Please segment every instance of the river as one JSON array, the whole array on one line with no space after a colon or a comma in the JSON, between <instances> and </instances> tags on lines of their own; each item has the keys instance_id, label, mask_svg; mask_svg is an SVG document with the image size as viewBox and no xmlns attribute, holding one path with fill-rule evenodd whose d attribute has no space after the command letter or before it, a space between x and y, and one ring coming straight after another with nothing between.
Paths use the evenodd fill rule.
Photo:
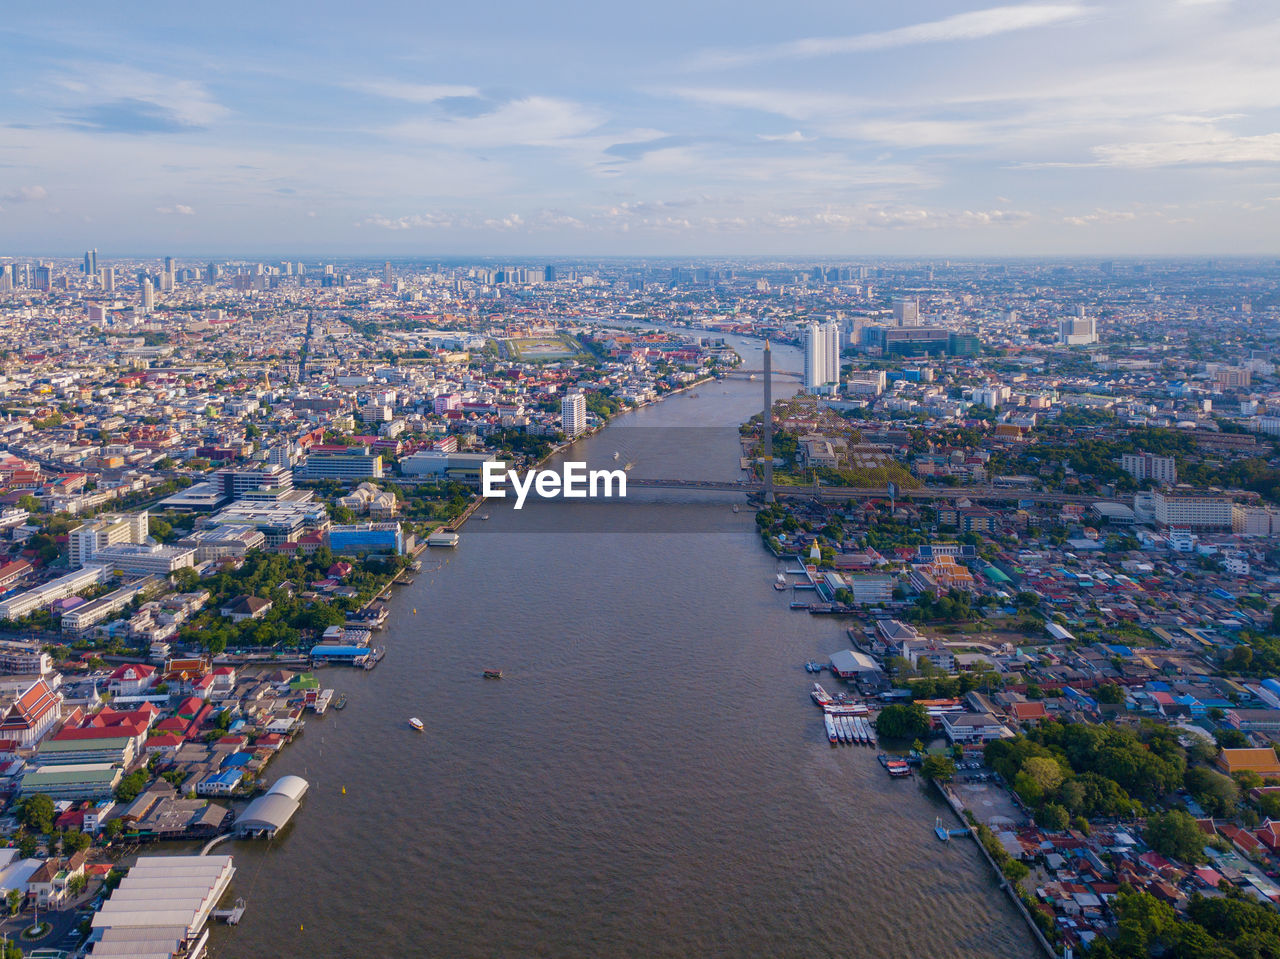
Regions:
<instances>
[{"instance_id":1,"label":"river","mask_svg":"<svg viewBox=\"0 0 1280 959\"><path fill-rule=\"evenodd\" d=\"M761 548L750 511L733 512L724 496L654 492L613 503L486 504L487 521L472 519L457 550L424 553L424 571L392 599L384 663L369 673L330 668L319 675L350 697L346 710L309 719L304 733L270 766L268 781L295 772L312 783L294 823L274 841L225 843L238 869L233 891L249 902L240 926L214 930L211 953L223 959L403 957L1021 957L1035 955L1033 942L970 842L938 843L931 828L944 807L918 783L888 780L871 749L828 745L802 663L845 646L840 621L788 610L789 595L770 588L778 563ZM760 406L760 382L732 378L624 416L572 451L593 463L628 462L635 476L738 477L736 426ZM774 352L775 369L797 370L799 351L787 347ZM759 366L758 342L730 338L752 366ZM777 379L775 397L795 392L795 381ZM505 671L500 682L480 678L491 665ZM421 735L405 724L415 714L426 722Z\"/></svg>"}]
</instances>

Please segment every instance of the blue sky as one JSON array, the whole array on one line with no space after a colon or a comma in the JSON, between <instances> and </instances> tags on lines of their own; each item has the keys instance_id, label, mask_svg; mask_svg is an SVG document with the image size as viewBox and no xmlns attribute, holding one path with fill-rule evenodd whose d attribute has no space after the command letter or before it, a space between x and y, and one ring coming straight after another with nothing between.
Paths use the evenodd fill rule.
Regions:
<instances>
[{"instance_id":1,"label":"blue sky","mask_svg":"<svg viewBox=\"0 0 1280 959\"><path fill-rule=\"evenodd\" d=\"M1057 0L1021 3L709 0L622 5L579 2L463 4L291 2L217 4L65 2L11 6L0 23L0 245L6 253L73 254L89 246L120 253L387 254L1042 254L1280 253L1280 6L1272 0Z\"/></svg>"}]
</instances>

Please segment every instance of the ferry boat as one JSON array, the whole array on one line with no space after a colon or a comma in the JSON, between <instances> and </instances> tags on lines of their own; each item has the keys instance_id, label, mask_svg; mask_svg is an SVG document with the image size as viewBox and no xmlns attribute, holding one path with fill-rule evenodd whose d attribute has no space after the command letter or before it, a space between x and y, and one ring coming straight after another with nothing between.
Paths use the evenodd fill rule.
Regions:
<instances>
[{"instance_id":1,"label":"ferry boat","mask_svg":"<svg viewBox=\"0 0 1280 959\"><path fill-rule=\"evenodd\" d=\"M788 584L785 575L781 573L778 573L774 583L774 588L777 590L782 591L786 590Z\"/></svg>"},{"instance_id":2,"label":"ferry boat","mask_svg":"<svg viewBox=\"0 0 1280 959\"><path fill-rule=\"evenodd\" d=\"M911 769L907 762L901 759L889 757L887 754L881 753L878 757L879 763L884 767L891 777L899 778L906 777L911 775Z\"/></svg>"},{"instance_id":3,"label":"ferry boat","mask_svg":"<svg viewBox=\"0 0 1280 959\"><path fill-rule=\"evenodd\" d=\"M416 731L421 732L424 730L424 725L421 719L412 716L408 721L409 725Z\"/></svg>"},{"instance_id":4,"label":"ferry boat","mask_svg":"<svg viewBox=\"0 0 1280 959\"><path fill-rule=\"evenodd\" d=\"M340 710L344 709L347 703L347 695L344 693L340 693L332 705L335 710Z\"/></svg>"},{"instance_id":5,"label":"ferry boat","mask_svg":"<svg viewBox=\"0 0 1280 959\"><path fill-rule=\"evenodd\" d=\"M833 697L822 687L820 683L814 682L811 692L811 696L816 704L824 707L834 702Z\"/></svg>"},{"instance_id":6,"label":"ferry boat","mask_svg":"<svg viewBox=\"0 0 1280 959\"><path fill-rule=\"evenodd\" d=\"M483 678L488 679L502 679L502 671L498 669L485 669L483 672Z\"/></svg>"},{"instance_id":7,"label":"ferry boat","mask_svg":"<svg viewBox=\"0 0 1280 959\"><path fill-rule=\"evenodd\" d=\"M824 714L824 722L826 727L828 739L833 744L837 744L838 738L834 718L829 714Z\"/></svg>"}]
</instances>

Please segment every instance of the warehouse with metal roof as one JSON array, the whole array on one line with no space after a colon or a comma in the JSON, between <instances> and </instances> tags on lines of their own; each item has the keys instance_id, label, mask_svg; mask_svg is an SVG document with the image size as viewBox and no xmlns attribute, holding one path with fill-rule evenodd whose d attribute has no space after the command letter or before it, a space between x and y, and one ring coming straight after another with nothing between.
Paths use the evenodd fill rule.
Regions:
<instances>
[{"instance_id":1,"label":"warehouse with metal roof","mask_svg":"<svg viewBox=\"0 0 1280 959\"><path fill-rule=\"evenodd\" d=\"M231 856L152 856L139 859L92 920L92 931L89 939L90 955L96 959L172 959L176 956L199 955L204 949L208 934L205 928L210 915L229 886L235 871Z\"/></svg>"},{"instance_id":2,"label":"warehouse with metal roof","mask_svg":"<svg viewBox=\"0 0 1280 959\"><path fill-rule=\"evenodd\" d=\"M287 774L272 785L265 794L257 798L245 809L236 822L236 832L242 836L271 838L288 823L296 812L309 785L304 778Z\"/></svg>"}]
</instances>

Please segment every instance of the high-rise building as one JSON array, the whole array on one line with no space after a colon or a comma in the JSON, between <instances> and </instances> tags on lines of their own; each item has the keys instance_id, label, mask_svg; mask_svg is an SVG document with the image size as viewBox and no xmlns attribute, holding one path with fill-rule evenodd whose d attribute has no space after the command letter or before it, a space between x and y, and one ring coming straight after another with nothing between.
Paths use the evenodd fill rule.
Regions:
<instances>
[{"instance_id":1,"label":"high-rise building","mask_svg":"<svg viewBox=\"0 0 1280 959\"><path fill-rule=\"evenodd\" d=\"M1098 338L1095 319L1091 317L1076 316L1062 319L1059 324L1059 345L1078 346L1097 344Z\"/></svg>"},{"instance_id":2,"label":"high-rise building","mask_svg":"<svg viewBox=\"0 0 1280 959\"><path fill-rule=\"evenodd\" d=\"M52 268L45 264L41 264L36 268L35 275L35 286L39 291L48 292L52 289Z\"/></svg>"},{"instance_id":3,"label":"high-rise building","mask_svg":"<svg viewBox=\"0 0 1280 959\"><path fill-rule=\"evenodd\" d=\"M839 323L830 319L824 326L827 350L827 368L828 382L839 383L840 375L841 332Z\"/></svg>"},{"instance_id":4,"label":"high-rise building","mask_svg":"<svg viewBox=\"0 0 1280 959\"><path fill-rule=\"evenodd\" d=\"M175 262L173 256L166 256L164 262L164 272L171 274L174 272Z\"/></svg>"},{"instance_id":5,"label":"high-rise building","mask_svg":"<svg viewBox=\"0 0 1280 959\"><path fill-rule=\"evenodd\" d=\"M804 385L806 389L812 391L838 381L839 371L839 327L833 321L822 324L812 323L804 329Z\"/></svg>"},{"instance_id":6,"label":"high-rise building","mask_svg":"<svg viewBox=\"0 0 1280 959\"><path fill-rule=\"evenodd\" d=\"M921 325L918 298L895 298L892 305L893 311L894 325L900 327L913 327Z\"/></svg>"},{"instance_id":7,"label":"high-rise building","mask_svg":"<svg viewBox=\"0 0 1280 959\"><path fill-rule=\"evenodd\" d=\"M205 271L205 283L212 284L216 281L220 274L220 268L212 262L207 264Z\"/></svg>"},{"instance_id":8,"label":"high-rise building","mask_svg":"<svg viewBox=\"0 0 1280 959\"><path fill-rule=\"evenodd\" d=\"M581 392L576 391L568 394L562 398L561 413L562 428L566 436L572 438L585 431L586 427L586 404L585 395Z\"/></svg>"},{"instance_id":9,"label":"high-rise building","mask_svg":"<svg viewBox=\"0 0 1280 959\"><path fill-rule=\"evenodd\" d=\"M390 285L392 281L392 269L390 261L384 261L383 275L384 283Z\"/></svg>"},{"instance_id":10,"label":"high-rise building","mask_svg":"<svg viewBox=\"0 0 1280 959\"><path fill-rule=\"evenodd\" d=\"M1122 468L1136 480L1140 482L1148 479L1152 479L1162 484L1177 485L1176 459L1171 456L1160 456L1145 452L1133 454L1122 454Z\"/></svg>"},{"instance_id":11,"label":"high-rise building","mask_svg":"<svg viewBox=\"0 0 1280 959\"><path fill-rule=\"evenodd\" d=\"M115 275L113 267L104 267L99 270L100 285L102 289L107 292L114 292L115 288Z\"/></svg>"},{"instance_id":12,"label":"high-rise building","mask_svg":"<svg viewBox=\"0 0 1280 959\"><path fill-rule=\"evenodd\" d=\"M96 278L98 274L97 259L97 251L94 249L85 252L84 259L83 272L88 276L92 278Z\"/></svg>"},{"instance_id":13,"label":"high-rise building","mask_svg":"<svg viewBox=\"0 0 1280 959\"><path fill-rule=\"evenodd\" d=\"M551 265L545 265L543 273L544 282L556 282L556 268Z\"/></svg>"},{"instance_id":14,"label":"high-rise building","mask_svg":"<svg viewBox=\"0 0 1280 959\"><path fill-rule=\"evenodd\" d=\"M141 289L141 308L144 313L149 313L154 309L155 301L154 288L150 279L146 278L142 280Z\"/></svg>"}]
</instances>

